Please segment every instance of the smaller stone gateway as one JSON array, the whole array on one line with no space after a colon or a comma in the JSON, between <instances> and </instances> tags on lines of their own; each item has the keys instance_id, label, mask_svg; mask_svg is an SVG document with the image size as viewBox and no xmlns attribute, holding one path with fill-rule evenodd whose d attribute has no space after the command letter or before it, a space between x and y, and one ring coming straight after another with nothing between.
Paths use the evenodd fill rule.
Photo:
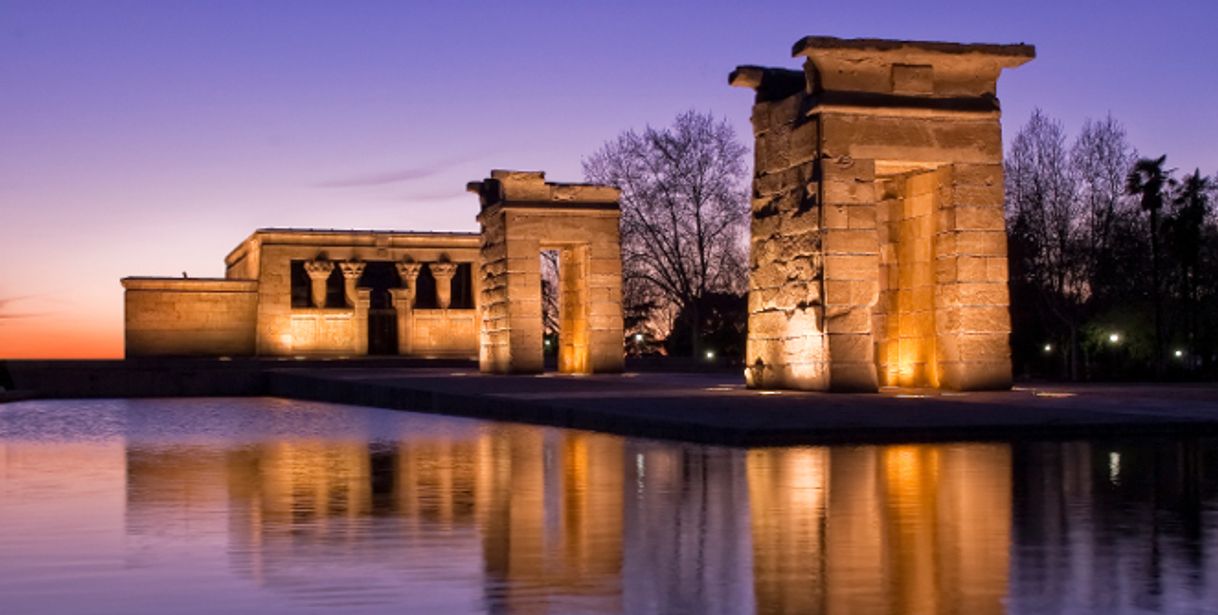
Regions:
<instances>
[{"instance_id":1,"label":"smaller stone gateway","mask_svg":"<svg viewBox=\"0 0 1218 615\"><path fill-rule=\"evenodd\" d=\"M624 358L619 221L619 190L610 186L546 182L543 172L493 170L489 178L468 184L468 190L479 195L482 239L479 261L481 295L480 370L489 373L537 373L543 371L543 347L541 269L540 260L543 249L559 252L559 319L562 326L557 365L561 373L583 374L621 372Z\"/></svg>"},{"instance_id":2,"label":"smaller stone gateway","mask_svg":"<svg viewBox=\"0 0 1218 615\"><path fill-rule=\"evenodd\" d=\"M1001 70L1026 63L1036 55L1033 46L807 37L795 44L792 55L806 58L803 71L742 66L731 73L730 84L757 92L752 115L755 143L746 377L749 387L873 392L880 386L931 387L964 390L1009 388L1011 379L1001 128L996 86Z\"/></svg>"}]
</instances>

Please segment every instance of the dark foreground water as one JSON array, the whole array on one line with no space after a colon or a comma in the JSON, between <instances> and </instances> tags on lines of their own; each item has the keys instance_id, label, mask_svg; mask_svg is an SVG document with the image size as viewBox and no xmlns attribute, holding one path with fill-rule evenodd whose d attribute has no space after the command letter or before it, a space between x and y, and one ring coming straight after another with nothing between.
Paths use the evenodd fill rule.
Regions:
<instances>
[{"instance_id":1,"label":"dark foreground water","mask_svg":"<svg viewBox=\"0 0 1218 615\"><path fill-rule=\"evenodd\" d=\"M1059 613L1218 612L1218 442L1202 440L827 447L739 450L623 438L590 433L271 399L34 402L0 405L0 613L304 613L316 611L418 613Z\"/></svg>"}]
</instances>

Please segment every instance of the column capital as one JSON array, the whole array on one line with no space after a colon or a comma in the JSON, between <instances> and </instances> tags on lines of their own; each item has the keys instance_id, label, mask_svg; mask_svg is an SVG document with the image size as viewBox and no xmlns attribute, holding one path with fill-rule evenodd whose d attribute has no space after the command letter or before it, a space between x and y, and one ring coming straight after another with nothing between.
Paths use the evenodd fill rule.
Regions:
<instances>
[{"instance_id":1,"label":"column capital","mask_svg":"<svg viewBox=\"0 0 1218 615\"><path fill-rule=\"evenodd\" d=\"M322 280L327 279L331 274L334 268L334 262L325 260L312 260L304 262L304 268L310 279L315 280L321 279Z\"/></svg>"},{"instance_id":2,"label":"column capital","mask_svg":"<svg viewBox=\"0 0 1218 615\"><path fill-rule=\"evenodd\" d=\"M457 263L447 262L435 262L428 263L428 267L436 281L442 280L451 280L455 275L458 265Z\"/></svg>"},{"instance_id":3,"label":"column capital","mask_svg":"<svg viewBox=\"0 0 1218 615\"><path fill-rule=\"evenodd\" d=\"M397 262L395 265L397 272L402 280L404 287L412 287L422 267L422 263L412 262Z\"/></svg>"},{"instance_id":4,"label":"column capital","mask_svg":"<svg viewBox=\"0 0 1218 615\"><path fill-rule=\"evenodd\" d=\"M427 265L435 280L435 288L437 305L441 309L447 309L451 302L451 282L457 270L457 263L447 262L434 262Z\"/></svg>"},{"instance_id":5,"label":"column capital","mask_svg":"<svg viewBox=\"0 0 1218 615\"><path fill-rule=\"evenodd\" d=\"M366 266L366 263L361 261L344 261L339 263L340 268L345 279L358 279L362 274Z\"/></svg>"}]
</instances>

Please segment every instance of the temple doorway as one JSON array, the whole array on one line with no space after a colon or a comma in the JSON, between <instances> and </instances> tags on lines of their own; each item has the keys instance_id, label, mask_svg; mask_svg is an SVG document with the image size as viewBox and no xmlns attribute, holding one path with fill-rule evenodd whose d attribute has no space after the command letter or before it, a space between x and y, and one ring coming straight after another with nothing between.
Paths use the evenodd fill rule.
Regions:
<instances>
[{"instance_id":1,"label":"temple doorway","mask_svg":"<svg viewBox=\"0 0 1218 615\"><path fill-rule=\"evenodd\" d=\"M395 268L395 264L387 261L373 261L368 262L360 280L361 287L370 289L370 304L368 314L368 355L397 355L399 350L398 339L398 322L397 313L391 302L389 289L400 287L400 280Z\"/></svg>"}]
</instances>

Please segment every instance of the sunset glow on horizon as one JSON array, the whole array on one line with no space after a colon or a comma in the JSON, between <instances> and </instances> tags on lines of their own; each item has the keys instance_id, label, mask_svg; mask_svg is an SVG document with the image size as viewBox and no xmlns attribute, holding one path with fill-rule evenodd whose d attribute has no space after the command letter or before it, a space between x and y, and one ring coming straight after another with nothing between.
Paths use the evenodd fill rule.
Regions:
<instances>
[{"instance_id":1,"label":"sunset glow on horizon","mask_svg":"<svg viewBox=\"0 0 1218 615\"><path fill-rule=\"evenodd\" d=\"M740 63L799 68L789 46L804 35L1035 44L1038 58L1000 82L1005 137L1009 139L1037 106L1063 123L1072 135L1086 118L1113 114L1142 155L1167 155L1169 168L1218 172L1217 41L1209 31L1218 20L1218 5L1173 0L1157 4L1150 20L1139 3L1119 1L1096 8L1049 3L874 2L856 8L801 2L705 5L701 3L582 5L542 1L523 5L370 3L348 6L290 2L71 3L14 1L0 7L0 248L0 358L110 358L123 356L123 276L223 277L225 255L258 227L474 231L479 199L464 188L494 168L543 170L554 181L581 181L580 160L623 130L670 123L684 109L709 111L730 121L742 143L751 144L750 94L727 86L727 74Z\"/></svg>"}]
</instances>

